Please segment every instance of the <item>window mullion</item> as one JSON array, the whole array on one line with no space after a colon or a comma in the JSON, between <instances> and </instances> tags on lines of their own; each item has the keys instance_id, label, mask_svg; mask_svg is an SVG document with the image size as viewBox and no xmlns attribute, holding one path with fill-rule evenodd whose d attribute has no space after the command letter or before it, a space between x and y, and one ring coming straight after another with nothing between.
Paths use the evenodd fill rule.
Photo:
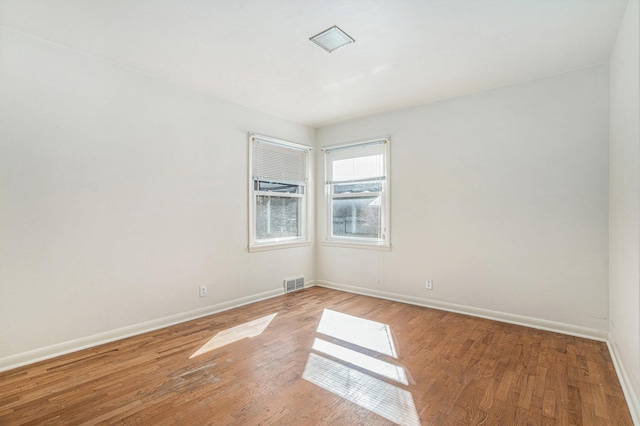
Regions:
<instances>
[{"instance_id":1,"label":"window mullion","mask_svg":"<svg viewBox=\"0 0 640 426\"><path fill-rule=\"evenodd\" d=\"M331 194L329 195L333 198L356 198L354 197L364 198L374 196L380 196L383 194L383 190L379 192L371 192L355 193L351 193Z\"/></svg>"},{"instance_id":2,"label":"window mullion","mask_svg":"<svg viewBox=\"0 0 640 426\"><path fill-rule=\"evenodd\" d=\"M299 198L303 198L305 194L288 193L284 193L265 191L255 191L254 193L261 196L278 197Z\"/></svg>"}]
</instances>

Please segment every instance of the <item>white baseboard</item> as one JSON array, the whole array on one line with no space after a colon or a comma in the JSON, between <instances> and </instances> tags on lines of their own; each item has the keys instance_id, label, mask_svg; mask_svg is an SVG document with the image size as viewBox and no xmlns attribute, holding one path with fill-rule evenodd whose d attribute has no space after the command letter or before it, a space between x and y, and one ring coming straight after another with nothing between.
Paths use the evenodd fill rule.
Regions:
<instances>
[{"instance_id":1,"label":"white baseboard","mask_svg":"<svg viewBox=\"0 0 640 426\"><path fill-rule=\"evenodd\" d=\"M606 342L609 334L605 331L547 320L490 310L445 302L420 298L416 297L342 284L320 280L316 280L316 286L325 287L348 292L394 301L441 310L473 316L507 323L589 339Z\"/></svg>"},{"instance_id":2,"label":"white baseboard","mask_svg":"<svg viewBox=\"0 0 640 426\"><path fill-rule=\"evenodd\" d=\"M640 425L640 401L634 390L628 375L620 357L616 344L609 338L607 345L618 377L630 411L634 425Z\"/></svg>"},{"instance_id":3,"label":"white baseboard","mask_svg":"<svg viewBox=\"0 0 640 426\"><path fill-rule=\"evenodd\" d=\"M258 294L236 299L202 308L141 323L53 345L5 357L0 359L0 372L85 349L170 326L260 301L283 295L285 290L280 288ZM315 285L313 280L306 283L307 288Z\"/></svg>"}]
</instances>

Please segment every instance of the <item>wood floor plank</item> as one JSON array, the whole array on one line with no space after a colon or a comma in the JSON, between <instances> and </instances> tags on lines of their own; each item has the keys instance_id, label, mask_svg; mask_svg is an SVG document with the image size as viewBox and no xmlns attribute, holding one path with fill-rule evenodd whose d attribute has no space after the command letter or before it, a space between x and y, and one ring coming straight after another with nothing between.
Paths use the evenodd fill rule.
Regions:
<instances>
[{"instance_id":1,"label":"wood floor plank","mask_svg":"<svg viewBox=\"0 0 640 426\"><path fill-rule=\"evenodd\" d=\"M12 370L0 374L0 425L68 425L123 424L127 425L292 424L356 424L377 425L398 424L569 425L632 425L631 419L605 343L316 287ZM245 337L199 355L193 355L219 333L248 324L249 330L256 331L256 320L275 314L265 329L253 337ZM345 314L349 321L337 324L339 332L333 335L318 331L325 309ZM386 353L377 333L386 330L383 339L394 351ZM370 331L356 333L353 339L343 332L355 327Z\"/></svg>"}]
</instances>

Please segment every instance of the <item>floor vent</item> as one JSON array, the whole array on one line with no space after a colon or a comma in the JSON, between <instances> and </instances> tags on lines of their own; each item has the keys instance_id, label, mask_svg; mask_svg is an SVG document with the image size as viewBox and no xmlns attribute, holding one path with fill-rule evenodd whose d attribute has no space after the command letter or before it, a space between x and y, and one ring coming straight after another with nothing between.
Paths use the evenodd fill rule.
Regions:
<instances>
[{"instance_id":1,"label":"floor vent","mask_svg":"<svg viewBox=\"0 0 640 426\"><path fill-rule=\"evenodd\" d=\"M291 292L296 290L303 289L304 287L304 277L297 277L299 278L295 278L284 280L284 285L285 293Z\"/></svg>"}]
</instances>

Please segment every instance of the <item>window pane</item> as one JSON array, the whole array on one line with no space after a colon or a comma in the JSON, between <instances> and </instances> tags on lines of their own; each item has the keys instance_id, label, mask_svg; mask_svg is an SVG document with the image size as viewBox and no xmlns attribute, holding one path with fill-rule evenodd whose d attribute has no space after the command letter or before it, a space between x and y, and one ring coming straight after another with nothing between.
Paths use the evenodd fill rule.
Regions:
<instances>
[{"instance_id":1,"label":"window pane","mask_svg":"<svg viewBox=\"0 0 640 426\"><path fill-rule=\"evenodd\" d=\"M333 190L334 194L354 193L375 192L382 192L382 182L364 182L366 183L342 184L335 184Z\"/></svg>"},{"instance_id":2,"label":"window pane","mask_svg":"<svg viewBox=\"0 0 640 426\"><path fill-rule=\"evenodd\" d=\"M300 225L301 198L288 197L266 196L258 195L256 198L256 239L260 240L301 236Z\"/></svg>"},{"instance_id":3,"label":"window pane","mask_svg":"<svg viewBox=\"0 0 640 426\"><path fill-rule=\"evenodd\" d=\"M333 232L333 236L343 236L365 238L382 238L381 225L381 216L380 212L381 204L379 196L375 195L368 197L351 197L335 199L332 200Z\"/></svg>"},{"instance_id":4,"label":"window pane","mask_svg":"<svg viewBox=\"0 0 640 426\"><path fill-rule=\"evenodd\" d=\"M384 165L384 158L382 154L359 157L355 157L336 160L332 162L333 167L332 169L331 180L335 182L340 181L350 181L368 179L378 177L385 176Z\"/></svg>"}]
</instances>

